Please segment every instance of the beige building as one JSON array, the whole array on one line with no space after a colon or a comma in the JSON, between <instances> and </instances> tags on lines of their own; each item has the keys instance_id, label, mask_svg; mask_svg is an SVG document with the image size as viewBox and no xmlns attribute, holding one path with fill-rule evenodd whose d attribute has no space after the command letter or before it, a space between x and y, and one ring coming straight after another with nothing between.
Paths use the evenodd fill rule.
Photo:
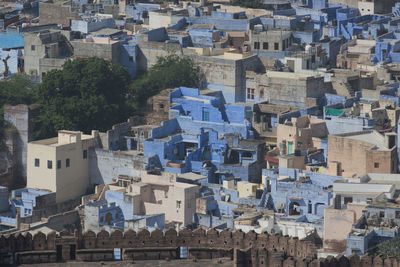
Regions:
<instances>
[{"instance_id":1,"label":"beige building","mask_svg":"<svg viewBox=\"0 0 400 267\"><path fill-rule=\"evenodd\" d=\"M89 185L89 161L88 152L89 148L94 147L99 136L98 131L92 131L92 135L86 135L81 132L63 130L58 132L58 137L36 141L28 143L27 168L27 187L42 189L46 189L56 193L56 202L61 202L72 199L76 199L85 193Z\"/></svg>"},{"instance_id":2,"label":"beige building","mask_svg":"<svg viewBox=\"0 0 400 267\"><path fill-rule=\"evenodd\" d=\"M82 204L86 205L93 201L105 200L105 192L109 190L123 192L125 204L133 206L132 215L142 215L165 214L165 219L166 223L179 229L184 227L192 223L193 214L196 212L196 200L199 196L200 185L181 182L176 181L188 179L194 181L199 177L197 175L164 173L153 171L142 171L140 177L124 179L118 178L116 182L111 184L97 186L95 194L86 196L82 198Z\"/></svg>"},{"instance_id":3,"label":"beige building","mask_svg":"<svg viewBox=\"0 0 400 267\"><path fill-rule=\"evenodd\" d=\"M299 105L303 105L308 103L310 97L316 97L324 94L330 92L324 85L324 77L317 75L313 75L301 73L297 73L273 71L268 71L267 73L259 74L249 70L250 71L246 71L246 101L251 102L260 102L267 101L274 104Z\"/></svg>"},{"instance_id":4,"label":"beige building","mask_svg":"<svg viewBox=\"0 0 400 267\"><path fill-rule=\"evenodd\" d=\"M293 154L296 148L302 151L307 150L313 148L320 148L320 143L317 139L326 138L328 134L328 130L326 124L324 120L311 118L307 116L306 117L292 118L291 121L287 121L283 124L279 124L277 128L277 144L280 150L281 154Z\"/></svg>"},{"instance_id":5,"label":"beige building","mask_svg":"<svg viewBox=\"0 0 400 267\"><path fill-rule=\"evenodd\" d=\"M375 52L376 40L368 40L354 39L343 45L340 52L337 57L337 67L345 69L357 70L360 63L369 62L371 57Z\"/></svg>"},{"instance_id":6,"label":"beige building","mask_svg":"<svg viewBox=\"0 0 400 267\"><path fill-rule=\"evenodd\" d=\"M239 194L239 198L243 198L254 197L256 196L256 192L259 187L259 185L254 183L252 183L245 181L238 181L237 184L237 190Z\"/></svg>"},{"instance_id":7,"label":"beige building","mask_svg":"<svg viewBox=\"0 0 400 267\"><path fill-rule=\"evenodd\" d=\"M381 197L388 199L392 199L394 196L396 191L396 187L390 183L381 183L379 184L374 181L370 181L369 183L355 183L338 181L333 184L333 190L334 196L332 205L324 209L324 248L326 251L339 252L343 252L346 246L346 237L351 231L354 224L361 218L363 209L375 199ZM340 224L340 228L336 226Z\"/></svg>"},{"instance_id":8,"label":"beige building","mask_svg":"<svg viewBox=\"0 0 400 267\"><path fill-rule=\"evenodd\" d=\"M332 173L336 175L341 175L345 177L361 177L368 173L397 173L397 153L396 134L390 133L383 135L374 130L375 131L366 131L335 135L328 135L328 164L334 161L337 165L337 173Z\"/></svg>"}]
</instances>

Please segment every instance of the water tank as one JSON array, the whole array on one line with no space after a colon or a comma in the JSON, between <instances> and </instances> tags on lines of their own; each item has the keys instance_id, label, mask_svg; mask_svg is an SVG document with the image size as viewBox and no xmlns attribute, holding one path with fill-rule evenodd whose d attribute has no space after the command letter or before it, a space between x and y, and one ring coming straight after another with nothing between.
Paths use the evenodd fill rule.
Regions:
<instances>
[{"instance_id":1,"label":"water tank","mask_svg":"<svg viewBox=\"0 0 400 267\"><path fill-rule=\"evenodd\" d=\"M308 43L305 47L305 51L306 53L310 53L312 46L309 44Z\"/></svg>"},{"instance_id":2,"label":"water tank","mask_svg":"<svg viewBox=\"0 0 400 267\"><path fill-rule=\"evenodd\" d=\"M258 25L254 25L254 33L258 34L259 33L263 31L263 25L261 24L256 24Z\"/></svg>"}]
</instances>

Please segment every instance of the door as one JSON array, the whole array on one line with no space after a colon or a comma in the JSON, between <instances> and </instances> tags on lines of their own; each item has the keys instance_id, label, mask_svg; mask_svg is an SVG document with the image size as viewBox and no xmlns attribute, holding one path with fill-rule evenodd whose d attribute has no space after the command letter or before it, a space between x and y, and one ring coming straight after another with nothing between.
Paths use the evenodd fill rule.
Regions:
<instances>
[{"instance_id":1,"label":"door","mask_svg":"<svg viewBox=\"0 0 400 267\"><path fill-rule=\"evenodd\" d=\"M75 244L71 244L70 247L70 260L75 260L76 249L76 245Z\"/></svg>"},{"instance_id":2,"label":"door","mask_svg":"<svg viewBox=\"0 0 400 267\"><path fill-rule=\"evenodd\" d=\"M56 252L57 262L63 261L62 260L62 245L57 245L56 248Z\"/></svg>"},{"instance_id":3,"label":"door","mask_svg":"<svg viewBox=\"0 0 400 267\"><path fill-rule=\"evenodd\" d=\"M293 142L288 142L288 154L292 154L293 152Z\"/></svg>"}]
</instances>

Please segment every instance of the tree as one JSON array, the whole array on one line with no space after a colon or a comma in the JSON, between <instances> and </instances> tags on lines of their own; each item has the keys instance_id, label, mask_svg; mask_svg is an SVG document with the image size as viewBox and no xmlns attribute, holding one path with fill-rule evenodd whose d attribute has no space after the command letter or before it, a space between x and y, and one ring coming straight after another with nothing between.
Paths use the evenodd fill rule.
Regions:
<instances>
[{"instance_id":1,"label":"tree","mask_svg":"<svg viewBox=\"0 0 400 267\"><path fill-rule=\"evenodd\" d=\"M16 75L9 79L4 81L0 82L0 106L2 107L6 104L12 105L23 104L31 104L35 101L34 98L34 94L32 89L35 87L29 78L23 75Z\"/></svg>"},{"instance_id":2,"label":"tree","mask_svg":"<svg viewBox=\"0 0 400 267\"><path fill-rule=\"evenodd\" d=\"M165 57L159 57L156 63L145 73L132 82L130 87L128 99L129 103L132 107L137 109L145 105L147 99L165 89L179 87L179 86L194 87L199 87L199 68L194 63L192 59L179 57L175 54L171 54Z\"/></svg>"},{"instance_id":3,"label":"tree","mask_svg":"<svg viewBox=\"0 0 400 267\"><path fill-rule=\"evenodd\" d=\"M247 8L263 8L264 6L261 1L257 0L232 0L231 3L231 5L235 6L239 6Z\"/></svg>"},{"instance_id":4,"label":"tree","mask_svg":"<svg viewBox=\"0 0 400 267\"><path fill-rule=\"evenodd\" d=\"M23 75L16 75L9 79L0 82L0 144L3 140L5 128L10 127L5 124L4 117L4 105L8 104L9 105L27 104L27 105L31 104L35 102L33 91L34 85L28 77Z\"/></svg>"},{"instance_id":5,"label":"tree","mask_svg":"<svg viewBox=\"0 0 400 267\"><path fill-rule=\"evenodd\" d=\"M43 105L40 116L41 127L37 136L41 138L44 138L56 135L57 131L61 129L80 130L87 133L94 129L102 131L106 131L114 124L126 119L126 97L130 79L128 71L124 68L118 65L113 65L109 62L99 58L91 58L87 59L82 59L70 60L65 63L62 70L52 70L45 75L42 82L38 87L36 91L37 102Z\"/></svg>"},{"instance_id":6,"label":"tree","mask_svg":"<svg viewBox=\"0 0 400 267\"><path fill-rule=\"evenodd\" d=\"M374 255L381 255L385 258L389 257L393 257L399 259L400 257L400 240L398 237L393 239L382 243L376 246Z\"/></svg>"}]
</instances>

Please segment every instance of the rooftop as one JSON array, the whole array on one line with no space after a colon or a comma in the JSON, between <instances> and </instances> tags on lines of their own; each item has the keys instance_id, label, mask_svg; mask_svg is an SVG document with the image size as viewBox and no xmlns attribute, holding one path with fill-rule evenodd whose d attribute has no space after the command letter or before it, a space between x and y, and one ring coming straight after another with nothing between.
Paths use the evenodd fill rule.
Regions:
<instances>
[{"instance_id":1,"label":"rooftop","mask_svg":"<svg viewBox=\"0 0 400 267\"><path fill-rule=\"evenodd\" d=\"M388 149L385 144L385 139L383 135L376 131L361 131L363 132L358 132L342 134L336 135L342 137L371 144L371 145L375 146L376 149L383 150L388 150Z\"/></svg>"},{"instance_id":2,"label":"rooftop","mask_svg":"<svg viewBox=\"0 0 400 267\"><path fill-rule=\"evenodd\" d=\"M182 178L187 180L196 181L200 180L205 179L208 177L206 176L201 175L191 172L189 172L187 173L180 174L176 177L178 178Z\"/></svg>"},{"instance_id":3,"label":"rooftop","mask_svg":"<svg viewBox=\"0 0 400 267\"><path fill-rule=\"evenodd\" d=\"M79 131L70 131L62 130L58 132L58 137L56 137L30 142L30 144L40 145L53 146L53 147L62 146L68 144L75 143L79 140L87 140L91 139L95 137L94 134L95 134L93 131L92 135L86 135Z\"/></svg>"}]
</instances>

